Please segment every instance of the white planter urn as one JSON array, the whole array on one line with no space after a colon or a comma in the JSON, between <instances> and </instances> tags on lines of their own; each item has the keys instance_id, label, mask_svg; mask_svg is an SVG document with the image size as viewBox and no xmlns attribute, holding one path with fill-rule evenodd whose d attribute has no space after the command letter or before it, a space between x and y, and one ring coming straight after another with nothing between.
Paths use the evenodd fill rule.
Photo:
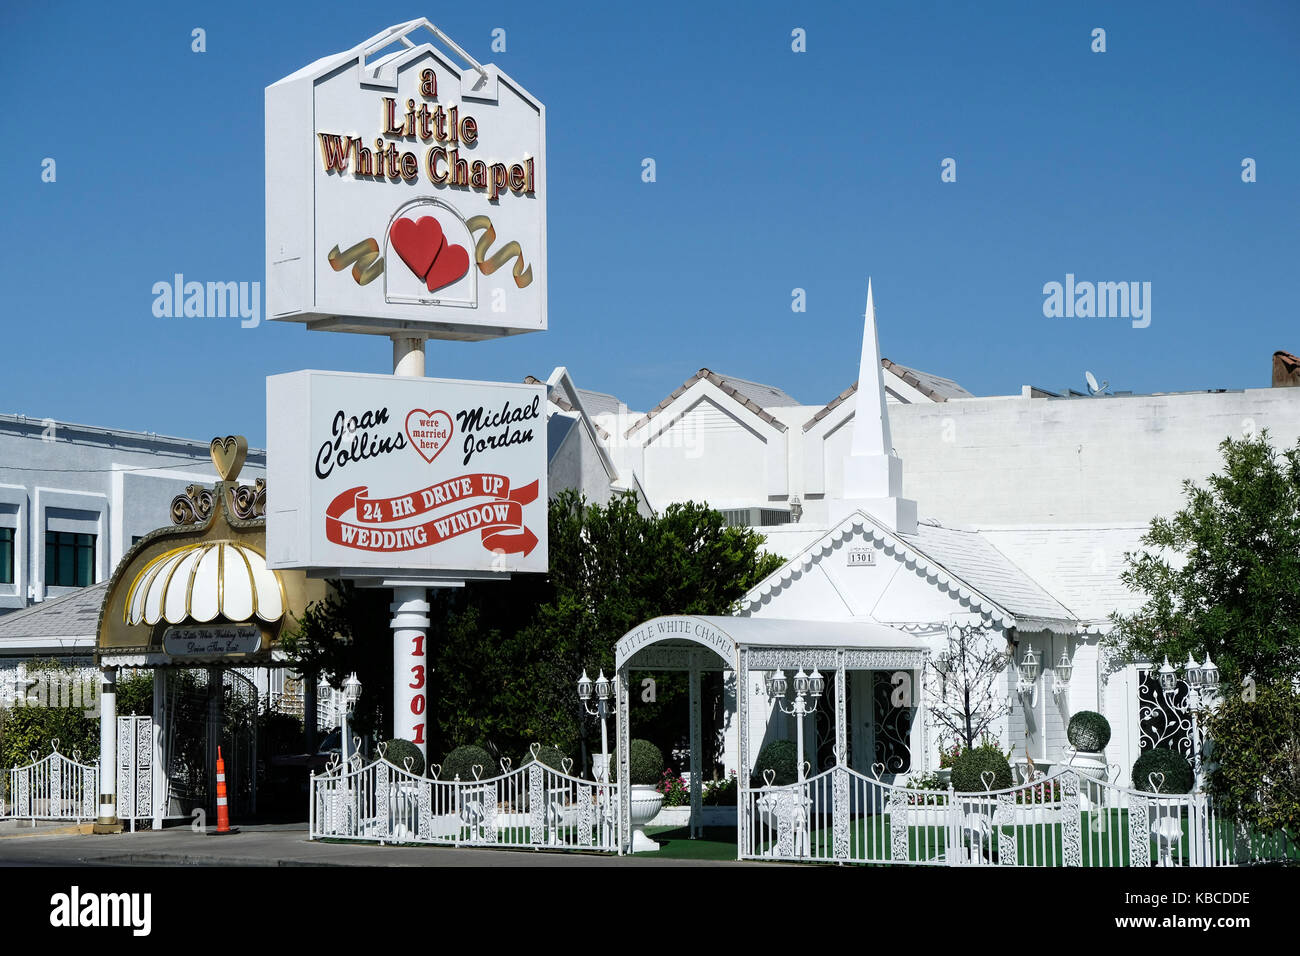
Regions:
<instances>
[{"instance_id":1,"label":"white planter urn","mask_svg":"<svg viewBox=\"0 0 1300 956\"><path fill-rule=\"evenodd\" d=\"M1109 769L1104 752L1077 751L1069 758L1067 765L1082 777L1088 777L1103 782L1107 782L1109 774Z\"/></svg>"},{"instance_id":2,"label":"white planter urn","mask_svg":"<svg viewBox=\"0 0 1300 956\"><path fill-rule=\"evenodd\" d=\"M660 846L645 834L644 828L659 812L662 806L663 794L657 791L654 785L632 785L630 799L630 818L633 832L632 837L632 852L642 852L657 851Z\"/></svg>"}]
</instances>

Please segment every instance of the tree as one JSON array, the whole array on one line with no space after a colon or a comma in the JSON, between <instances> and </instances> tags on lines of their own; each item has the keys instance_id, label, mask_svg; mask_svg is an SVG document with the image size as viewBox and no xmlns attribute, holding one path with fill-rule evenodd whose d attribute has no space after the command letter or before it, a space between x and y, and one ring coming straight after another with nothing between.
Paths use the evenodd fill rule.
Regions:
<instances>
[{"instance_id":1,"label":"tree","mask_svg":"<svg viewBox=\"0 0 1300 956\"><path fill-rule=\"evenodd\" d=\"M1201 661L1208 652L1219 668L1226 688L1239 686L1247 676L1260 683L1288 682L1300 674L1300 446L1275 452L1264 429L1258 437L1224 441L1220 446L1225 466L1202 487L1185 481L1186 506L1170 518L1156 516L1142 540L1144 550L1128 558L1120 579L1132 589L1147 596L1144 605L1132 615L1112 614L1114 627L1109 640L1124 661L1162 661L1166 656L1176 666L1191 654Z\"/></svg>"},{"instance_id":2,"label":"tree","mask_svg":"<svg viewBox=\"0 0 1300 956\"><path fill-rule=\"evenodd\" d=\"M1207 735L1213 739L1212 768L1207 784L1219 808L1265 833L1285 829L1293 842L1300 839L1300 693L1293 685L1281 683L1259 687L1254 697L1231 694L1206 719Z\"/></svg>"},{"instance_id":3,"label":"tree","mask_svg":"<svg viewBox=\"0 0 1300 956\"><path fill-rule=\"evenodd\" d=\"M1005 647L999 647L988 632L971 625L955 625L948 629L948 649L928 665L925 676L931 718L945 731L941 736L964 742L966 749L974 748L990 731L994 723L1011 710L1000 676L1006 669L1008 659Z\"/></svg>"}]
</instances>

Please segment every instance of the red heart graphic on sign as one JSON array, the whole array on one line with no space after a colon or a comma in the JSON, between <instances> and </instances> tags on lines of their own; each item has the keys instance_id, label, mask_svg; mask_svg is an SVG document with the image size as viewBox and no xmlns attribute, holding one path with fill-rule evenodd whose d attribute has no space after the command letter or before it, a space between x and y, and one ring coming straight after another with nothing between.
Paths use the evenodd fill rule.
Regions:
<instances>
[{"instance_id":1,"label":"red heart graphic on sign","mask_svg":"<svg viewBox=\"0 0 1300 956\"><path fill-rule=\"evenodd\" d=\"M438 256L426 277L427 288L431 292L456 282L466 274L469 268L469 257L466 249L459 245L447 245Z\"/></svg>"},{"instance_id":2,"label":"red heart graphic on sign","mask_svg":"<svg viewBox=\"0 0 1300 956\"><path fill-rule=\"evenodd\" d=\"M423 279L430 270L446 243L441 225L433 217L425 216L416 221L404 217L395 221L390 229L390 240L393 247L415 275Z\"/></svg>"},{"instance_id":3,"label":"red heart graphic on sign","mask_svg":"<svg viewBox=\"0 0 1300 956\"><path fill-rule=\"evenodd\" d=\"M449 445L454 428L451 417L443 410L427 411L413 408L406 417L405 424L406 433L416 451L430 463Z\"/></svg>"}]
</instances>

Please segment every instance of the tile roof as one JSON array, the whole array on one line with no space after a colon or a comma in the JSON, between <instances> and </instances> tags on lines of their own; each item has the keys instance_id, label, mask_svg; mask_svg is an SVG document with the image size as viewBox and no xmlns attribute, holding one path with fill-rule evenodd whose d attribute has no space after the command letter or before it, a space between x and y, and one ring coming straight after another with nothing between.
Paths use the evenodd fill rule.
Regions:
<instances>
[{"instance_id":1,"label":"tile roof","mask_svg":"<svg viewBox=\"0 0 1300 956\"><path fill-rule=\"evenodd\" d=\"M935 402L945 402L951 398L975 397L955 381L897 364L882 357L881 366ZM802 427L806 432L833 411L857 390L858 383L856 381L822 409Z\"/></svg>"},{"instance_id":2,"label":"tile roof","mask_svg":"<svg viewBox=\"0 0 1300 956\"><path fill-rule=\"evenodd\" d=\"M51 598L23 609L0 616L0 651L7 641L20 641L33 638L95 638L99 616L109 582L105 581L56 598Z\"/></svg>"},{"instance_id":3,"label":"tile roof","mask_svg":"<svg viewBox=\"0 0 1300 956\"><path fill-rule=\"evenodd\" d=\"M738 385L749 386L766 389L775 394L785 395L780 390L737 379L729 379L707 368L701 368L697 373L689 378L655 407L632 424L625 433L625 437L630 436L658 415L697 382L703 379L709 381L730 397L781 432L787 431L787 426L768 413L761 404L741 391ZM792 404L799 404L791 399ZM775 403L772 407L778 407Z\"/></svg>"},{"instance_id":4,"label":"tile roof","mask_svg":"<svg viewBox=\"0 0 1300 956\"><path fill-rule=\"evenodd\" d=\"M1019 618L1035 618L1053 620L1073 620L1075 615L1032 577L1013 562L995 546L993 542L978 532L947 528L931 524L919 524L915 534L899 535L903 540L984 595Z\"/></svg>"},{"instance_id":5,"label":"tile roof","mask_svg":"<svg viewBox=\"0 0 1300 956\"><path fill-rule=\"evenodd\" d=\"M1091 527L1038 527L1031 528L984 528L981 534L1021 567L1031 569L1036 579L1083 621L1102 621L1113 611L1130 614L1142 605L1142 596L1129 590L1120 579L1125 553L1143 550L1140 540L1147 526Z\"/></svg>"}]
</instances>

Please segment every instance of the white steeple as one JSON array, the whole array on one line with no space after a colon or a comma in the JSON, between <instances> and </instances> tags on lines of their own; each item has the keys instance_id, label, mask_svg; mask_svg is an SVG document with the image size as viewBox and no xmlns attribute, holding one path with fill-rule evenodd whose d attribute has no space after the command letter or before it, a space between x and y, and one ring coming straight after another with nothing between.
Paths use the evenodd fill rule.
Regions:
<instances>
[{"instance_id":1,"label":"white steeple","mask_svg":"<svg viewBox=\"0 0 1300 956\"><path fill-rule=\"evenodd\" d=\"M850 454L844 458L843 500L830 503L833 522L860 508L899 533L908 534L916 531L916 503L902 497L902 463L893 451L877 332L872 287L869 278L859 374Z\"/></svg>"}]
</instances>

